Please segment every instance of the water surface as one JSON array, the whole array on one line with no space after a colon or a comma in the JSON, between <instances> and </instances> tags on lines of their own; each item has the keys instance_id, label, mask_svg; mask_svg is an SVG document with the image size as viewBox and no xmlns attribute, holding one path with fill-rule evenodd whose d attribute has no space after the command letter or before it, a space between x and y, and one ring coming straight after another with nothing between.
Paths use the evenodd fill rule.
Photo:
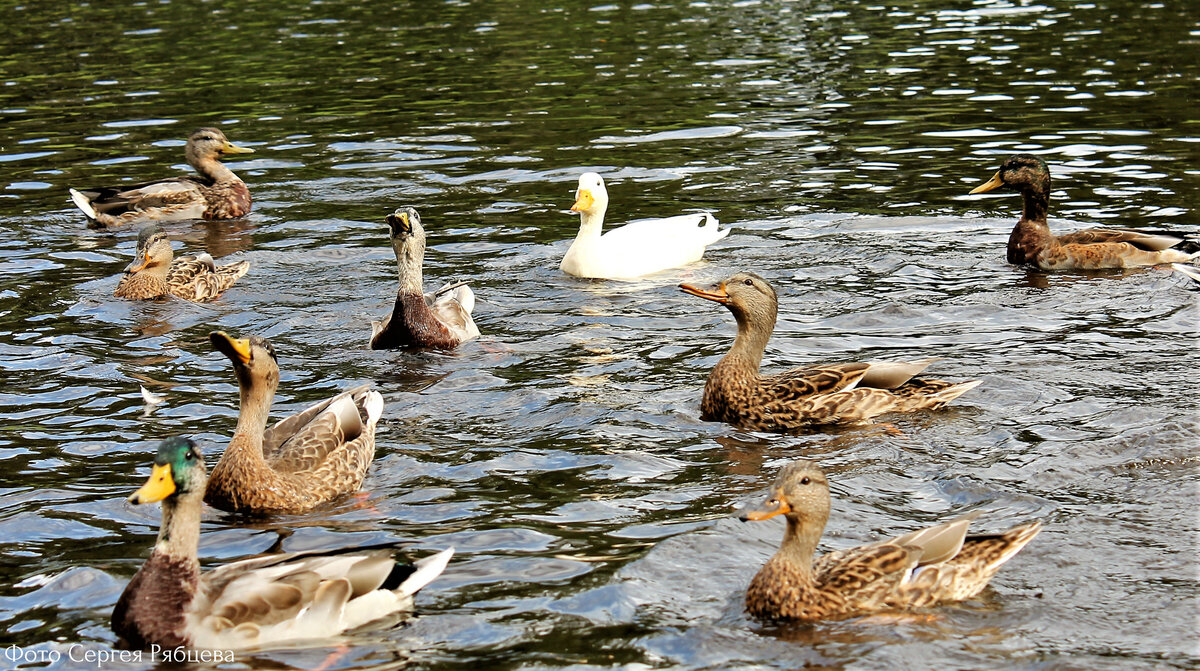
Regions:
<instances>
[{"instance_id":1,"label":"water surface","mask_svg":"<svg viewBox=\"0 0 1200 671\"><path fill-rule=\"evenodd\" d=\"M148 552L159 512L124 504L163 436L193 436L213 464L236 424L236 386L227 361L207 344L212 329L270 337L282 364L276 417L360 382L373 381L388 402L365 499L250 526L215 512L205 516L201 560L209 566L262 552L397 541L412 558L452 545L459 551L445 575L420 595L412 625L295 650L242 655L234 668L490 667L495 668L1189 668L1196 665L1196 294L1184 279L1161 270L1047 275L1006 265L1002 246L1019 208L1017 196L965 197L1012 152L1043 154L1055 175L1051 225L1062 230L1098 224L1197 231L1199 135L1194 111L1200 17L1189 2L905 3L337 3L33 3L9 9L0 93L0 360L5 382L0 398L0 625L23 650L108 649L110 607ZM835 504L824 547L846 547L978 509L986 531L1041 517L1047 527L978 600L898 620L766 627L741 613L743 588L780 539L782 523L740 524L728 512L761 493L782 464L800 455L820 460L830 473ZM706 283L743 268L760 272L781 291L781 316L764 364L773 369L825 361L943 357L931 373L984 383L947 409L862 427L779 438L697 420L704 377L732 341L733 321L720 307L677 292L678 282ZM114 302L111 296L136 234L87 231L65 189L183 172L182 137L198 125L216 125L257 154L230 164L251 185L256 209L243 221L170 225L177 248L252 261L252 272L215 304ZM707 209L736 229L698 264L634 282L590 282L562 276L556 267L578 223L567 211L579 172L606 175L613 221ZM389 311L396 276L383 217L401 203L418 206L430 236L426 280L472 279L483 337L450 354L366 351L370 321ZM146 413L137 385L167 395L166 404Z\"/></svg>"}]
</instances>

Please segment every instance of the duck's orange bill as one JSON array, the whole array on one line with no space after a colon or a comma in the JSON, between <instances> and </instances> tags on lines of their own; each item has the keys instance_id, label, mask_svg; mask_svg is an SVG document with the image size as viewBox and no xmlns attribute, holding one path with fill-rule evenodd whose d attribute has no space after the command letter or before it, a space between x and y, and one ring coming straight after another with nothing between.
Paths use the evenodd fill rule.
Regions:
<instances>
[{"instance_id":1,"label":"duck's orange bill","mask_svg":"<svg viewBox=\"0 0 1200 671\"><path fill-rule=\"evenodd\" d=\"M764 507L743 512L740 517L744 521L759 521L768 519L781 514L785 514L791 511L789 504L782 496L773 496Z\"/></svg>"},{"instance_id":2,"label":"duck's orange bill","mask_svg":"<svg viewBox=\"0 0 1200 671\"><path fill-rule=\"evenodd\" d=\"M595 201L591 191L587 189L579 189L577 192L577 198L574 204L571 208L571 212L579 212L587 210L591 208Z\"/></svg>"},{"instance_id":3,"label":"duck's orange bill","mask_svg":"<svg viewBox=\"0 0 1200 671\"><path fill-rule=\"evenodd\" d=\"M149 250L147 249L126 268L126 273L136 273L141 271L150 264L150 260Z\"/></svg>"},{"instance_id":4,"label":"duck's orange bill","mask_svg":"<svg viewBox=\"0 0 1200 671\"><path fill-rule=\"evenodd\" d=\"M975 188L968 193L970 195L990 192L1004 185L999 171L997 171L989 181Z\"/></svg>"},{"instance_id":5,"label":"duck's orange bill","mask_svg":"<svg viewBox=\"0 0 1200 671\"><path fill-rule=\"evenodd\" d=\"M687 284L680 284L679 288L684 292L692 295L723 304L727 304L729 297L723 282L710 289L703 289Z\"/></svg>"},{"instance_id":6,"label":"duck's orange bill","mask_svg":"<svg viewBox=\"0 0 1200 671\"><path fill-rule=\"evenodd\" d=\"M235 355L239 361L244 364L250 362L251 358L251 346L248 338L238 339L233 338L223 331L210 333L210 339L216 349L233 359Z\"/></svg>"},{"instance_id":7,"label":"duck's orange bill","mask_svg":"<svg viewBox=\"0 0 1200 671\"><path fill-rule=\"evenodd\" d=\"M176 490L170 464L154 465L151 475L146 483L128 498L129 503L137 504L158 502L173 494Z\"/></svg>"}]
</instances>

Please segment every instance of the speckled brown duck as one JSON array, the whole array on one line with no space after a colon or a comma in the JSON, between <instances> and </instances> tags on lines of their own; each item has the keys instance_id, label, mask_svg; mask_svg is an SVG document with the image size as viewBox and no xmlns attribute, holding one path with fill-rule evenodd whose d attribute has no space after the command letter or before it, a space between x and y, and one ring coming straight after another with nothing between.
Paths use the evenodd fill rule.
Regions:
<instances>
[{"instance_id":1,"label":"speckled brown duck","mask_svg":"<svg viewBox=\"0 0 1200 671\"><path fill-rule=\"evenodd\" d=\"M803 459L783 467L763 505L741 512L742 521L767 519L783 514L787 523L783 544L752 579L746 594L746 609L751 615L765 619L808 620L832 619L888 610L905 610L972 598L980 592L1001 566L1021 550L1040 531L1040 520L1024 524L1000 533L966 536L972 515L869 545L837 551L813 558L830 513L830 494L825 474L817 464Z\"/></svg>"},{"instance_id":2,"label":"speckled brown duck","mask_svg":"<svg viewBox=\"0 0 1200 671\"><path fill-rule=\"evenodd\" d=\"M252 514L300 513L359 489L375 453L375 430L383 409L383 398L367 384L353 388L286 418L267 428L268 413L279 381L279 370L274 349L265 338L254 336L237 340L222 331L209 334L214 348L231 359L240 387L240 414L235 433L212 472L204 501L215 507L232 512Z\"/></svg>"},{"instance_id":3,"label":"speckled brown duck","mask_svg":"<svg viewBox=\"0 0 1200 671\"><path fill-rule=\"evenodd\" d=\"M1047 220L1051 183L1049 168L1041 158L1028 154L1017 154L1006 160L990 180L972 190L970 194L986 193L1004 187L1017 191L1023 196L1023 211L1007 242L1007 260L1014 264L1029 264L1044 270L1083 270L1123 268L1192 261L1200 255L1200 243L1172 232L1113 229L1087 229L1059 236L1052 235Z\"/></svg>"},{"instance_id":4,"label":"speckled brown duck","mask_svg":"<svg viewBox=\"0 0 1200 671\"><path fill-rule=\"evenodd\" d=\"M451 282L432 293L423 293L423 261L426 242L425 232L417 211L411 207L400 207L386 219L390 229L391 243L396 257L400 284L392 312L380 322L372 322L371 349L388 349L408 347L451 349L465 341L479 336L480 332L471 316L474 305L474 294L466 282Z\"/></svg>"},{"instance_id":5,"label":"speckled brown duck","mask_svg":"<svg viewBox=\"0 0 1200 671\"><path fill-rule=\"evenodd\" d=\"M251 195L245 183L219 160L223 155L253 153L252 149L234 146L218 128L199 128L187 137L186 151L187 162L197 171L197 175L178 177L137 184L79 190L70 188L71 199L89 219L89 225L100 228L158 221L173 221L193 219L233 219L250 213L252 202Z\"/></svg>"},{"instance_id":6,"label":"speckled brown duck","mask_svg":"<svg viewBox=\"0 0 1200 671\"><path fill-rule=\"evenodd\" d=\"M194 256L174 257L170 239L156 227L152 225L143 228L139 233L134 260L128 266L114 293L115 297L139 300L148 300L170 295L187 300L199 302L209 301L218 297L248 271L250 262L244 261L218 266L209 254L204 253Z\"/></svg>"},{"instance_id":7,"label":"speckled brown duck","mask_svg":"<svg viewBox=\"0 0 1200 671\"><path fill-rule=\"evenodd\" d=\"M731 349L714 368L707 379L701 405L701 420L727 422L744 429L782 432L820 425L861 422L885 413L939 408L979 384L976 380L958 383L914 377L936 359L912 362L858 363L819 365L796 369L772 375L761 375L759 371L761 360L777 319L777 295L772 285L753 272L740 272L708 289L681 284L683 292L725 305L736 319L738 331Z\"/></svg>"},{"instance_id":8,"label":"speckled brown duck","mask_svg":"<svg viewBox=\"0 0 1200 671\"><path fill-rule=\"evenodd\" d=\"M409 565L397 564L387 549L334 551L302 554L275 554L224 565L202 574L198 556L202 503L207 481L203 457L191 441L176 436L160 443L148 482L127 499L135 505L162 501L162 524L151 556L125 588L112 613L111 626L126 646L141 649L182 647L228 651L292 641L327 638L381 619L389 623L412 609L412 595L442 573L454 550L448 549Z\"/></svg>"}]
</instances>

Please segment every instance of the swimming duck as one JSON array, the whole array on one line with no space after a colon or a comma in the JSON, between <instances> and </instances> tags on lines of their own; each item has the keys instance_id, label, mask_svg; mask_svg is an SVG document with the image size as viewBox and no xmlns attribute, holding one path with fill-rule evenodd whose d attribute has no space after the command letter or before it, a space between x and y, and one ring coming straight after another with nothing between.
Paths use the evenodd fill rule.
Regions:
<instances>
[{"instance_id":1,"label":"swimming duck","mask_svg":"<svg viewBox=\"0 0 1200 671\"><path fill-rule=\"evenodd\" d=\"M882 611L920 608L975 597L999 569L1039 533L1041 521L1023 524L1000 533L966 536L972 515L873 544L836 551L814 558L814 554L830 513L830 495L825 472L812 461L802 460L786 465L776 479L764 505L741 512L742 521L764 520L782 514L788 523L782 545L753 578L746 593L746 610L758 618L814 621Z\"/></svg>"},{"instance_id":2,"label":"swimming duck","mask_svg":"<svg viewBox=\"0 0 1200 671\"><path fill-rule=\"evenodd\" d=\"M589 172L579 176L575 202L570 211L581 213L580 230L561 263L560 269L568 274L586 278L611 279L630 279L699 261L707 246L727 236L730 229L718 229L718 222L709 212L634 222L600 235L609 196L600 174Z\"/></svg>"},{"instance_id":3,"label":"swimming duck","mask_svg":"<svg viewBox=\"0 0 1200 671\"><path fill-rule=\"evenodd\" d=\"M465 341L479 336L480 332L470 316L474 306L474 294L465 282L451 282L432 293L423 293L423 261L426 239L419 215L413 207L401 207L386 218L390 231L391 243L397 260L400 285L391 315L385 317L382 322L372 321L371 349L391 349L401 347L424 347L450 350Z\"/></svg>"},{"instance_id":4,"label":"swimming duck","mask_svg":"<svg viewBox=\"0 0 1200 671\"><path fill-rule=\"evenodd\" d=\"M69 189L74 204L88 217L90 226L100 228L152 221L174 221L192 219L229 219L244 216L251 211L251 196L244 182L219 160L222 155L253 153L252 149L232 145L218 128L199 128L189 135L186 146L187 162L200 174L129 185L79 190Z\"/></svg>"},{"instance_id":5,"label":"swimming duck","mask_svg":"<svg viewBox=\"0 0 1200 671\"><path fill-rule=\"evenodd\" d=\"M191 440L175 436L160 443L148 482L127 499L135 505L162 501L162 523L150 557L125 588L112 613L111 627L127 645L138 649L187 647L203 649L236 650L297 640L327 637L386 618L390 621L412 610L414 594L442 573L454 551L449 548L410 565L398 564L386 549L272 555L240 561L202 573L198 557L202 501L207 481L203 457Z\"/></svg>"},{"instance_id":6,"label":"swimming duck","mask_svg":"<svg viewBox=\"0 0 1200 671\"><path fill-rule=\"evenodd\" d=\"M707 290L682 283L679 288L686 293L722 304L734 315L738 325L737 336L730 350L714 368L707 379L701 405L701 420L726 422L750 430L783 432L815 425L860 422L884 413L938 408L979 384L977 380L958 383L914 377L937 359L914 362L854 363L810 366L767 376L760 375L759 366L777 318L777 295L772 285L753 272L739 272Z\"/></svg>"},{"instance_id":7,"label":"swimming duck","mask_svg":"<svg viewBox=\"0 0 1200 671\"><path fill-rule=\"evenodd\" d=\"M1007 260L1014 264L1031 264L1043 270L1082 270L1135 267L1187 261L1200 257L1200 243L1187 239L1182 234L1116 229L1087 229L1058 236L1051 234L1046 220L1051 186L1049 167L1041 158L1028 154L1017 154L1006 160L990 180L972 190L970 194L986 193L1005 186L1021 193L1024 202L1022 216L1011 233L1007 246Z\"/></svg>"},{"instance_id":8,"label":"swimming duck","mask_svg":"<svg viewBox=\"0 0 1200 671\"><path fill-rule=\"evenodd\" d=\"M222 331L209 334L213 347L231 359L240 387L240 414L235 433L212 472L205 497L207 504L226 511L251 514L300 513L359 489L375 453L375 430L383 409L383 397L367 384L348 390L266 427L270 406L280 378L275 351L269 341L257 335L237 340Z\"/></svg>"},{"instance_id":9,"label":"swimming duck","mask_svg":"<svg viewBox=\"0 0 1200 671\"><path fill-rule=\"evenodd\" d=\"M242 261L217 267L212 257L207 253L175 259L169 238L154 225L143 227L139 233L134 261L130 263L114 294L118 298L145 300L158 298L169 294L187 300L201 302L215 299L249 270L249 261Z\"/></svg>"}]
</instances>

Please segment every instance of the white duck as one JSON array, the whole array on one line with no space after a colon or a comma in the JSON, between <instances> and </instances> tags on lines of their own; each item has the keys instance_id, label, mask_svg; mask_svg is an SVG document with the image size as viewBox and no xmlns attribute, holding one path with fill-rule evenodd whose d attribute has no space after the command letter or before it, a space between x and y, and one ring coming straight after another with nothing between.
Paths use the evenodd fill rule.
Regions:
<instances>
[{"instance_id":1,"label":"white duck","mask_svg":"<svg viewBox=\"0 0 1200 671\"><path fill-rule=\"evenodd\" d=\"M688 264L701 259L706 247L728 235L729 229L719 229L717 220L708 212L634 222L600 235L609 198L600 174L589 172L580 176L574 204L570 211L581 213L580 231L565 256L559 268L568 274L587 278L610 279L629 279Z\"/></svg>"}]
</instances>

